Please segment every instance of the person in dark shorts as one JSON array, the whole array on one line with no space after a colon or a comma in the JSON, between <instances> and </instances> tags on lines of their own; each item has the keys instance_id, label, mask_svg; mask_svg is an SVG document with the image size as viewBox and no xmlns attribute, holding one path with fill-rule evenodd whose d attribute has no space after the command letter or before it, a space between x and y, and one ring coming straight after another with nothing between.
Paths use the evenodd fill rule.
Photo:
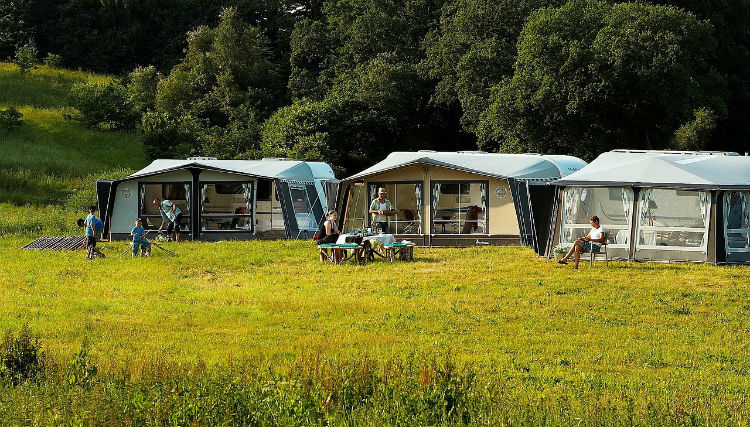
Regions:
<instances>
[{"instance_id":1,"label":"person in dark shorts","mask_svg":"<svg viewBox=\"0 0 750 427\"><path fill-rule=\"evenodd\" d=\"M85 228L86 244L86 250L87 252L86 259L92 260L97 256L104 258L104 254L96 248L96 233L102 231L103 227L103 223L95 215L97 208L94 206L89 206L89 213L85 219L79 218L77 222L78 226Z\"/></svg>"},{"instance_id":2,"label":"person in dark shorts","mask_svg":"<svg viewBox=\"0 0 750 427\"><path fill-rule=\"evenodd\" d=\"M159 211L162 217L162 222L158 230L160 234L165 224L167 224L167 233L171 241L179 241L179 239L181 228L182 212L173 201L165 199L163 201L157 198L154 198L153 203Z\"/></svg>"},{"instance_id":3,"label":"person in dark shorts","mask_svg":"<svg viewBox=\"0 0 750 427\"><path fill-rule=\"evenodd\" d=\"M606 236L604 229L600 224L598 216L592 216L590 219L591 229L589 233L584 237L577 238L567 255L557 262L561 264L567 264L567 261L572 257L574 257L574 268L578 269L580 257L581 254L587 252L599 252L602 244L604 243Z\"/></svg>"}]
</instances>

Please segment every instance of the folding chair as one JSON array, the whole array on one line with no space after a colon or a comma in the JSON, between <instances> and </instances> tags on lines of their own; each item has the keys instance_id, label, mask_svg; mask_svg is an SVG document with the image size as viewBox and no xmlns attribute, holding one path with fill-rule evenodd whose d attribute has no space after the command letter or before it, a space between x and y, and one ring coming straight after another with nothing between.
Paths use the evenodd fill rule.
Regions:
<instances>
[{"instance_id":1,"label":"folding chair","mask_svg":"<svg viewBox=\"0 0 750 427\"><path fill-rule=\"evenodd\" d=\"M605 260L605 266L608 267L608 251L607 253L608 240L610 236L609 232L604 232L604 242L602 243L598 252L590 251L590 265L593 267L595 264L597 257L603 255ZM593 248L593 242L592 244L592 250Z\"/></svg>"}]
</instances>

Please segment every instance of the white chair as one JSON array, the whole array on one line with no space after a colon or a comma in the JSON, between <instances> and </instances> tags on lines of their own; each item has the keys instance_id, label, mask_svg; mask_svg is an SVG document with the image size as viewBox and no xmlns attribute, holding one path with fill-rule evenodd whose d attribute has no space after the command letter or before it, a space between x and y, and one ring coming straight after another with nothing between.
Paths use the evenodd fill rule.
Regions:
<instances>
[{"instance_id":1,"label":"white chair","mask_svg":"<svg viewBox=\"0 0 750 427\"><path fill-rule=\"evenodd\" d=\"M597 257L604 255L605 262L605 266L608 267L608 254L607 249L609 236L609 232L604 232L604 242L602 243L598 252L594 252L593 250L589 252L590 256L590 265L593 267L595 264ZM592 242L592 250L594 244Z\"/></svg>"}]
</instances>

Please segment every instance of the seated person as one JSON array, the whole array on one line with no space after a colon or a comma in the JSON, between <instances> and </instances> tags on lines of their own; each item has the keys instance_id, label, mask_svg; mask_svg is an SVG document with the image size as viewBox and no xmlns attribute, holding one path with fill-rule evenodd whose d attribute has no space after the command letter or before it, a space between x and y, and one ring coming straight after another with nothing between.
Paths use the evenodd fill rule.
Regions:
<instances>
[{"instance_id":1,"label":"seated person","mask_svg":"<svg viewBox=\"0 0 750 427\"><path fill-rule=\"evenodd\" d=\"M336 211L332 210L327 213L327 220L321 223L317 235L318 235L317 244L336 243L340 234L340 232L336 223L337 219L337 215Z\"/></svg>"},{"instance_id":2,"label":"seated person","mask_svg":"<svg viewBox=\"0 0 750 427\"><path fill-rule=\"evenodd\" d=\"M135 221L135 226L131 232L131 236L133 236L133 242L132 257L138 256L139 249L142 248L142 256L150 256L151 248L151 243L144 237L146 233L145 229L142 226L142 221L140 218Z\"/></svg>"},{"instance_id":3,"label":"seated person","mask_svg":"<svg viewBox=\"0 0 750 427\"><path fill-rule=\"evenodd\" d=\"M590 219L591 229L587 236L581 238L577 238L567 255L557 262L565 265L569 259L574 255L574 268L577 269L579 264L580 254L587 252L599 252L601 246L605 241L605 232L602 226L600 225L598 216L592 216Z\"/></svg>"}]
</instances>

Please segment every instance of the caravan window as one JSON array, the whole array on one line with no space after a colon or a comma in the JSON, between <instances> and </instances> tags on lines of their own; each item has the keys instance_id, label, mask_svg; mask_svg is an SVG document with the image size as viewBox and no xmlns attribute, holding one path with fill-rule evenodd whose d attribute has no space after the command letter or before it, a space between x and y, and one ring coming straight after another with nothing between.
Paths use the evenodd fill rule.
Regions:
<instances>
[{"instance_id":1,"label":"caravan window","mask_svg":"<svg viewBox=\"0 0 750 427\"><path fill-rule=\"evenodd\" d=\"M158 229L162 222L162 218L157 207L153 205L152 201L156 198L163 200L171 200L182 212L182 219L181 223L183 232L190 230L190 206L191 184L187 182L174 182L170 183L139 183L139 204L138 217L145 219L144 228L149 229Z\"/></svg>"},{"instance_id":2,"label":"caravan window","mask_svg":"<svg viewBox=\"0 0 750 427\"><path fill-rule=\"evenodd\" d=\"M633 189L628 187L610 187L598 188L576 187L567 187L563 193L562 226L560 238L562 244L572 244L577 238L586 236L591 228L589 218L595 215L599 217L601 225L609 234L608 244L612 247L618 248L629 248L633 201Z\"/></svg>"},{"instance_id":3,"label":"caravan window","mask_svg":"<svg viewBox=\"0 0 750 427\"><path fill-rule=\"evenodd\" d=\"M706 252L711 204L710 191L680 191L672 189L651 189L643 188L639 194L638 237L636 250L673 250Z\"/></svg>"},{"instance_id":4,"label":"caravan window","mask_svg":"<svg viewBox=\"0 0 750 427\"><path fill-rule=\"evenodd\" d=\"M423 183L420 181L392 183L384 182L374 182L369 184L369 196L364 211L369 212L370 202L375 199L379 188L385 188L387 192L387 199L391 201L393 209L400 211L394 216L390 217L390 222L391 232L395 234L422 234L423 202Z\"/></svg>"},{"instance_id":5,"label":"caravan window","mask_svg":"<svg viewBox=\"0 0 750 427\"><path fill-rule=\"evenodd\" d=\"M431 226L433 234L487 234L487 219L488 181L450 181L432 182L431 192L432 222Z\"/></svg>"},{"instance_id":6,"label":"caravan window","mask_svg":"<svg viewBox=\"0 0 750 427\"><path fill-rule=\"evenodd\" d=\"M253 182L223 182L219 183L202 183L201 188L201 231L252 231L253 227L252 215L253 201Z\"/></svg>"},{"instance_id":7,"label":"caravan window","mask_svg":"<svg viewBox=\"0 0 750 427\"><path fill-rule=\"evenodd\" d=\"M726 192L723 197L724 203L723 209L725 230L724 231L725 248L728 262L750 262L750 192Z\"/></svg>"}]
</instances>

